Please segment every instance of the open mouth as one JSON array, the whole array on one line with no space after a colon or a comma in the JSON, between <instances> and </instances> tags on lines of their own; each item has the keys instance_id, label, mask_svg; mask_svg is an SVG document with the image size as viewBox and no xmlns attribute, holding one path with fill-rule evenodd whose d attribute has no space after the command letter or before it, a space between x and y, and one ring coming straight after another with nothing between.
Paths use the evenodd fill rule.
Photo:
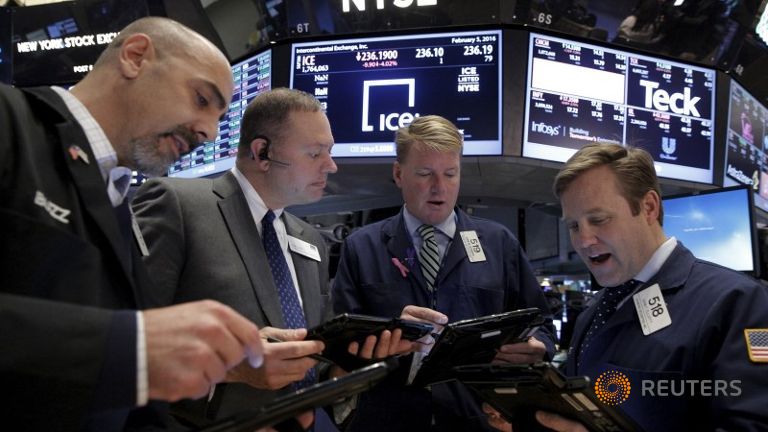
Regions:
<instances>
[{"instance_id":1,"label":"open mouth","mask_svg":"<svg viewBox=\"0 0 768 432\"><path fill-rule=\"evenodd\" d=\"M589 256L589 259L591 263L596 264L600 264L604 262L610 258L611 254L609 253L604 253L606 254L593 255Z\"/></svg>"}]
</instances>

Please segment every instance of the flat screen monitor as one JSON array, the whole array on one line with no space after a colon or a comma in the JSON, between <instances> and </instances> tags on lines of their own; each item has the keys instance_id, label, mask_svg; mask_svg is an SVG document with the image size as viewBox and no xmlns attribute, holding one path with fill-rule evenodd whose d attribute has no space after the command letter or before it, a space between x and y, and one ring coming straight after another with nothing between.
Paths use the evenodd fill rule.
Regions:
<instances>
[{"instance_id":1,"label":"flat screen monitor","mask_svg":"<svg viewBox=\"0 0 768 432\"><path fill-rule=\"evenodd\" d=\"M672 196L663 199L664 214L663 227L666 234L675 237L698 258L740 271L748 272L757 275L759 267L756 233L753 217L752 194L750 188L743 186L738 186L684 195Z\"/></svg>"},{"instance_id":2,"label":"flat screen monitor","mask_svg":"<svg viewBox=\"0 0 768 432\"><path fill-rule=\"evenodd\" d=\"M768 44L768 7L765 6L768 5L768 2L763 1L760 7L758 18L755 24L755 34L766 44Z\"/></svg>"},{"instance_id":3,"label":"flat screen monitor","mask_svg":"<svg viewBox=\"0 0 768 432\"><path fill-rule=\"evenodd\" d=\"M523 151L523 156L560 162L564 162L585 144L598 141L633 145L647 150L654 158L658 176L704 183L713 182L713 144L716 76L714 70L540 34L532 33L529 40L528 70Z\"/></svg>"},{"instance_id":4,"label":"flat screen monitor","mask_svg":"<svg viewBox=\"0 0 768 432\"><path fill-rule=\"evenodd\" d=\"M219 133L214 142L207 143L194 150L169 167L168 175L172 177L181 177L192 178L212 175L232 168L235 163L240 135L240 121L248 104L255 96L271 89L271 49L249 57L233 65L232 70L234 85L233 97L226 114L219 123Z\"/></svg>"},{"instance_id":5,"label":"flat screen monitor","mask_svg":"<svg viewBox=\"0 0 768 432\"><path fill-rule=\"evenodd\" d=\"M768 159L766 153L768 149L768 109L763 105L744 88L735 81L731 80L728 117L726 163L724 185L728 186L740 184L750 187L755 194L754 200L756 205L764 210L768 211Z\"/></svg>"},{"instance_id":6,"label":"flat screen monitor","mask_svg":"<svg viewBox=\"0 0 768 432\"><path fill-rule=\"evenodd\" d=\"M333 130L335 141L333 156L341 157L395 156L394 134L397 129L410 123L415 117L431 114L441 115L454 123L464 133L464 155L502 155L501 122L502 85L501 74L502 33L497 31L488 31L422 34L300 43L292 44L290 86L315 95L324 106Z\"/></svg>"},{"instance_id":7,"label":"flat screen monitor","mask_svg":"<svg viewBox=\"0 0 768 432\"><path fill-rule=\"evenodd\" d=\"M14 8L13 13L13 35L14 53L13 84L19 86L28 86L58 84L72 84L79 80L92 68L93 64L104 49L123 27L137 19L148 15L148 8L145 0L83 0Z\"/></svg>"},{"instance_id":8,"label":"flat screen monitor","mask_svg":"<svg viewBox=\"0 0 768 432\"><path fill-rule=\"evenodd\" d=\"M12 35L12 8L1 7L0 10L0 83L11 84L12 82L12 52L13 46L11 41Z\"/></svg>"}]
</instances>

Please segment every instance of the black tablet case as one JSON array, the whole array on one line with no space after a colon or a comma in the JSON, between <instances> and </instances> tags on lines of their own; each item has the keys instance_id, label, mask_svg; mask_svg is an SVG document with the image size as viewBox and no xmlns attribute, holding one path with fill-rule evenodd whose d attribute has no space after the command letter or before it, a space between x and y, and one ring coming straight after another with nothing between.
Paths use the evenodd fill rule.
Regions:
<instances>
[{"instance_id":1,"label":"black tablet case","mask_svg":"<svg viewBox=\"0 0 768 432\"><path fill-rule=\"evenodd\" d=\"M538 308L528 308L451 323L445 326L428 356L424 358L423 362L412 383L415 386L424 386L454 378L453 368L461 365L490 363L497 354L497 349L502 345L519 341L524 341L544 323L544 318Z\"/></svg>"},{"instance_id":2,"label":"black tablet case","mask_svg":"<svg viewBox=\"0 0 768 432\"><path fill-rule=\"evenodd\" d=\"M315 408L330 405L342 399L367 390L382 379L397 366L397 362L393 359L375 363L338 378L331 379L280 397L266 405L250 411L243 412L216 422L203 428L199 432L252 432L258 429L275 424L298 415Z\"/></svg>"},{"instance_id":3,"label":"black tablet case","mask_svg":"<svg viewBox=\"0 0 768 432\"><path fill-rule=\"evenodd\" d=\"M535 420L535 411L540 410L552 412L580 422L589 430L601 432L630 432L643 430L632 419L624 415L619 409L603 404L595 395L588 377L565 377L553 366L547 363L539 363L530 365L468 365L455 368L456 378L471 389L503 415L513 426L513 430L536 431L550 431Z\"/></svg>"},{"instance_id":4,"label":"black tablet case","mask_svg":"<svg viewBox=\"0 0 768 432\"><path fill-rule=\"evenodd\" d=\"M386 318L357 314L343 313L326 322L308 330L307 340L319 340L325 343L325 347L322 356L332 361L347 371L364 366L373 362L363 360L348 353L348 347L352 340L362 344L368 335L378 336L384 330L393 330L400 327L403 331L403 338L410 340L418 339L430 332L434 328L430 324L396 318Z\"/></svg>"}]
</instances>

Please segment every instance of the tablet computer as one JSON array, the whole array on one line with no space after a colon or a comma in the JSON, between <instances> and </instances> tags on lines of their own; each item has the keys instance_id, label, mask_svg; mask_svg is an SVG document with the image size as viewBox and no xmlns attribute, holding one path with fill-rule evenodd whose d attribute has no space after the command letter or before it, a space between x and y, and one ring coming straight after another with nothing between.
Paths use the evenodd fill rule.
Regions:
<instances>
[{"instance_id":1,"label":"tablet computer","mask_svg":"<svg viewBox=\"0 0 768 432\"><path fill-rule=\"evenodd\" d=\"M537 363L532 365L466 365L455 368L456 378L479 395L484 400L502 414L512 425L513 430L538 431L549 431L535 420L535 411L540 410L552 412L567 418L581 422L588 430L602 432L629 432L642 430L633 420L622 413L619 409L602 403L594 392L587 376L565 377L553 366L548 363Z\"/></svg>"},{"instance_id":2,"label":"tablet computer","mask_svg":"<svg viewBox=\"0 0 768 432\"><path fill-rule=\"evenodd\" d=\"M216 422L203 428L200 432L251 432L280 422L316 408L330 405L342 399L369 389L396 367L397 362L393 359L378 362L352 372L344 376L327 380L280 397L269 403L256 409L240 413Z\"/></svg>"},{"instance_id":3,"label":"tablet computer","mask_svg":"<svg viewBox=\"0 0 768 432\"><path fill-rule=\"evenodd\" d=\"M402 338L409 340L416 340L428 334L434 327L430 324L398 318L385 318L366 315L345 313L337 316L326 322L308 330L306 340L319 340L325 343L325 347L322 356L334 362L346 370L351 370L368 363L348 353L347 349L350 343L354 341L362 344L368 336L373 335L378 336L384 330L394 330L398 328L402 329Z\"/></svg>"},{"instance_id":4,"label":"tablet computer","mask_svg":"<svg viewBox=\"0 0 768 432\"><path fill-rule=\"evenodd\" d=\"M453 378L453 368L460 365L490 363L497 354L497 349L503 345L527 340L546 321L538 308L528 308L513 311L450 323L445 326L430 352L424 359L412 383L416 386L424 386Z\"/></svg>"}]
</instances>

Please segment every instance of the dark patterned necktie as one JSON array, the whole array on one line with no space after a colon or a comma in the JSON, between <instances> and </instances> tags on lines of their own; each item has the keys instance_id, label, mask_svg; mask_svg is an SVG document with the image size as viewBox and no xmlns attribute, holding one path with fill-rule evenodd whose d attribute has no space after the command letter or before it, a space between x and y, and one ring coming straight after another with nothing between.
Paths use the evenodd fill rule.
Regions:
<instances>
[{"instance_id":1,"label":"dark patterned necktie","mask_svg":"<svg viewBox=\"0 0 768 432\"><path fill-rule=\"evenodd\" d=\"M262 239L274 282L277 288L283 316L287 328L307 328L305 316L301 307L288 265L279 242L273 223L276 215L269 209L262 220ZM292 385L296 388L307 387L315 382L315 372L313 368L308 370L304 379Z\"/></svg>"},{"instance_id":2,"label":"dark patterned necktie","mask_svg":"<svg viewBox=\"0 0 768 432\"><path fill-rule=\"evenodd\" d=\"M612 315L615 311L618 304L632 292L641 282L633 279L625 283L616 287L606 287L589 328L582 341L579 351L577 361L578 368L581 369L581 362L584 354L588 349L593 337Z\"/></svg>"},{"instance_id":3,"label":"dark patterned necktie","mask_svg":"<svg viewBox=\"0 0 768 432\"><path fill-rule=\"evenodd\" d=\"M417 230L422 239L422 244L419 253L419 263L424 277L427 283L427 287L430 292L435 291L435 284L440 265L439 251L437 245L434 226L426 224L422 224Z\"/></svg>"}]
</instances>

